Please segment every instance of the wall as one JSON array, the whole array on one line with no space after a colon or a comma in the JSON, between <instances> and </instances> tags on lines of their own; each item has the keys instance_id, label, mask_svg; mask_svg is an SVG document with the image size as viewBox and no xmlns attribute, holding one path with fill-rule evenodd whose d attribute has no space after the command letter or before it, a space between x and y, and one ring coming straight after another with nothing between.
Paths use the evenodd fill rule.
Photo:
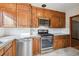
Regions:
<instances>
[{"instance_id":1,"label":"wall","mask_svg":"<svg viewBox=\"0 0 79 59\"><path fill-rule=\"evenodd\" d=\"M78 15L79 13L79 7L74 7L76 8L72 8L66 11L66 28L69 29L70 29L70 17L73 16Z\"/></svg>"}]
</instances>

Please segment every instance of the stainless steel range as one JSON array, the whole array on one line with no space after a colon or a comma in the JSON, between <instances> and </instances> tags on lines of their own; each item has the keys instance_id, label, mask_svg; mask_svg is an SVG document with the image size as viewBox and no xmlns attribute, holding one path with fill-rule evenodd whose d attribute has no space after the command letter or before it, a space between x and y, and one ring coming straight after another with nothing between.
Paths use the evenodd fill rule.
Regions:
<instances>
[{"instance_id":1,"label":"stainless steel range","mask_svg":"<svg viewBox=\"0 0 79 59\"><path fill-rule=\"evenodd\" d=\"M49 49L53 47L53 34L48 33L48 30L43 29L39 29L38 32L39 35L41 35L41 50L44 50Z\"/></svg>"}]
</instances>

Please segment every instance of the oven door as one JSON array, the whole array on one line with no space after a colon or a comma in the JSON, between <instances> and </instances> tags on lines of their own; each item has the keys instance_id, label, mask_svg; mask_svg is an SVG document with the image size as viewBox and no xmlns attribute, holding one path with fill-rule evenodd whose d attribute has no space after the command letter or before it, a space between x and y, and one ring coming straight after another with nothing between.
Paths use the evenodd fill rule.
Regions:
<instances>
[{"instance_id":1,"label":"oven door","mask_svg":"<svg viewBox=\"0 0 79 59\"><path fill-rule=\"evenodd\" d=\"M41 39L41 50L46 49L52 48L53 43L53 39L52 36L43 36Z\"/></svg>"}]
</instances>

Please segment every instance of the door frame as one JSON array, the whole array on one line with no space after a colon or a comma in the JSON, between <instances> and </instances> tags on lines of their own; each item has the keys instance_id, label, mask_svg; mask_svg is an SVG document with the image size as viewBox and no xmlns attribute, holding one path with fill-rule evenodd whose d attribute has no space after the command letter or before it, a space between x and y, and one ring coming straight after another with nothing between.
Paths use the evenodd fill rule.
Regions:
<instances>
[{"instance_id":1,"label":"door frame","mask_svg":"<svg viewBox=\"0 0 79 59\"><path fill-rule=\"evenodd\" d=\"M70 19L70 47L72 47L71 41L72 39L72 18L79 16L79 14L77 15L71 16Z\"/></svg>"}]
</instances>

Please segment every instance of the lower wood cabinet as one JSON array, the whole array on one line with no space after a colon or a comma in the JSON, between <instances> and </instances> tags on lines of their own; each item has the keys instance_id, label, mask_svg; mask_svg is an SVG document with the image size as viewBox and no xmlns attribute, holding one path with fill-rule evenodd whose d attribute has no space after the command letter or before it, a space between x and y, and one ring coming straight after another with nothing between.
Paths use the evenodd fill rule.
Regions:
<instances>
[{"instance_id":1,"label":"lower wood cabinet","mask_svg":"<svg viewBox=\"0 0 79 59\"><path fill-rule=\"evenodd\" d=\"M0 52L0 56L2 56L4 52L4 49L1 49Z\"/></svg>"},{"instance_id":2,"label":"lower wood cabinet","mask_svg":"<svg viewBox=\"0 0 79 59\"><path fill-rule=\"evenodd\" d=\"M12 56L12 47L11 47L5 52L4 56Z\"/></svg>"},{"instance_id":3,"label":"lower wood cabinet","mask_svg":"<svg viewBox=\"0 0 79 59\"><path fill-rule=\"evenodd\" d=\"M12 43L12 55L15 56L16 56L16 41L15 39Z\"/></svg>"},{"instance_id":4,"label":"lower wood cabinet","mask_svg":"<svg viewBox=\"0 0 79 59\"><path fill-rule=\"evenodd\" d=\"M41 43L40 45L41 41L40 43L40 38L33 38L32 45L32 54L35 55L40 54L40 47Z\"/></svg>"},{"instance_id":5,"label":"lower wood cabinet","mask_svg":"<svg viewBox=\"0 0 79 59\"><path fill-rule=\"evenodd\" d=\"M8 44L0 50L0 56L16 56L16 40L14 40Z\"/></svg>"},{"instance_id":6,"label":"lower wood cabinet","mask_svg":"<svg viewBox=\"0 0 79 59\"><path fill-rule=\"evenodd\" d=\"M56 49L68 47L70 46L70 35L57 35L59 36L54 36L53 48Z\"/></svg>"}]
</instances>

